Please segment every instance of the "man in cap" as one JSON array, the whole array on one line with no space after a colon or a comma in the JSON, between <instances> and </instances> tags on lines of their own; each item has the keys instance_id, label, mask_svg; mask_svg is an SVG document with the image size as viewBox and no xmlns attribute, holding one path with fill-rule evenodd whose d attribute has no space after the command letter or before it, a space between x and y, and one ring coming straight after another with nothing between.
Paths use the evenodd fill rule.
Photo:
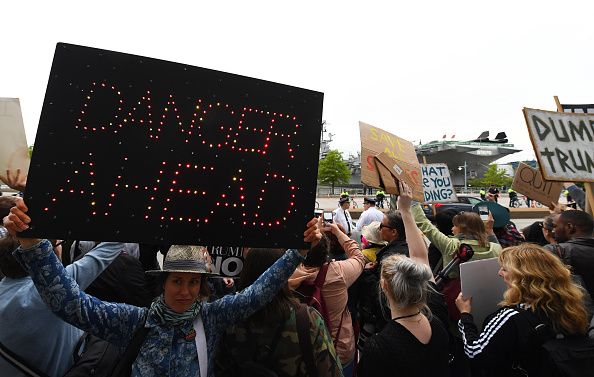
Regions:
<instances>
[{"instance_id":1,"label":"man in cap","mask_svg":"<svg viewBox=\"0 0 594 377\"><path fill-rule=\"evenodd\" d=\"M356 231L361 233L362 228L367 225L371 224L373 221L377 221L381 222L384 216L382 212L376 208L375 204L376 204L375 198L364 197L364 211L357 222Z\"/></svg>"},{"instance_id":2,"label":"man in cap","mask_svg":"<svg viewBox=\"0 0 594 377\"><path fill-rule=\"evenodd\" d=\"M350 199L347 195L347 197L341 197L339 201L339 207L333 211L333 221L336 223L341 225L344 229L349 237L354 229L354 227L350 213L347 211L350 206Z\"/></svg>"}]
</instances>

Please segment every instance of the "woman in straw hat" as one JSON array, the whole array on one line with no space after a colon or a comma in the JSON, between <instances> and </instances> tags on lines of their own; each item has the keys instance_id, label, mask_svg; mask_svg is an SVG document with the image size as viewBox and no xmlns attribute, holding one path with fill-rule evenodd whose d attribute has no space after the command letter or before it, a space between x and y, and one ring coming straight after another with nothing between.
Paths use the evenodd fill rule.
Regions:
<instances>
[{"instance_id":1,"label":"woman in straw hat","mask_svg":"<svg viewBox=\"0 0 594 377\"><path fill-rule=\"evenodd\" d=\"M40 295L54 313L67 322L123 348L127 347L133 338L139 339L139 333L145 337L133 362L131 374L135 376L213 376L214 352L219 339L226 327L248 317L267 304L286 283L288 278L303 258L307 251L289 250L252 285L237 295L230 295L210 303L203 300L208 294L205 278L211 272L204 247L192 246L173 246L167 254L162 270L150 272L162 275L163 294L154 300L150 308L104 302L82 292L73 279L66 274L63 266L52 251L51 244L46 240L23 238L18 237L21 247L15 252L15 256L31 275ZM20 200L4 220L5 226L13 236L27 229L30 221L24 201ZM305 242L317 243L321 237L316 219L311 219L303 236Z\"/></svg>"}]
</instances>

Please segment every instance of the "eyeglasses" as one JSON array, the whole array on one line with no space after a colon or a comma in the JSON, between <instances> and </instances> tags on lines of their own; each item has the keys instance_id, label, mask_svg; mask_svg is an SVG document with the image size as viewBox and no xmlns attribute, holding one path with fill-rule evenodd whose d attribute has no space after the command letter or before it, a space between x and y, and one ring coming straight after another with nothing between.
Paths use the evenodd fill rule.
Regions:
<instances>
[{"instance_id":1,"label":"eyeglasses","mask_svg":"<svg viewBox=\"0 0 594 377\"><path fill-rule=\"evenodd\" d=\"M395 229L395 228L385 225L382 223L380 223L379 228L381 230L383 228Z\"/></svg>"}]
</instances>

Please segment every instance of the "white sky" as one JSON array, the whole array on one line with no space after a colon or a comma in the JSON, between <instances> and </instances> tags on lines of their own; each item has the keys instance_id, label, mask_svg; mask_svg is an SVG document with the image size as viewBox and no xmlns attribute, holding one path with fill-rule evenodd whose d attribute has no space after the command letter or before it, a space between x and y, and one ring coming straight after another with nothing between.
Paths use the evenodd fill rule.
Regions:
<instances>
[{"instance_id":1,"label":"white sky","mask_svg":"<svg viewBox=\"0 0 594 377\"><path fill-rule=\"evenodd\" d=\"M409 140L429 141L441 138L444 133L462 140L474 138L484 130L490 130L493 138L498 131L505 131L511 142L524 151L508 157L504 161L533 158L533 154L522 112L523 107L555 110L553 96L558 95L563 103L594 103L593 24L594 2L582 1L420 1L359 2L339 1L124 1L24 1L8 0L0 5L2 36L0 62L0 97L20 97L28 143L33 144L56 42L65 42L136 54L234 73L325 92L323 119L335 137L331 147L347 153L360 150L358 120L364 121Z\"/></svg>"}]
</instances>

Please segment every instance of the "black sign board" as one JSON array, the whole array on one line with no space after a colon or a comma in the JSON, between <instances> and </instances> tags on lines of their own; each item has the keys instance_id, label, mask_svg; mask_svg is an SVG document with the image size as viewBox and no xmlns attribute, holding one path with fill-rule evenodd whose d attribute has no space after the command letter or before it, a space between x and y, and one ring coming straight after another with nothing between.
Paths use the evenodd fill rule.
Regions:
<instances>
[{"instance_id":1,"label":"black sign board","mask_svg":"<svg viewBox=\"0 0 594 377\"><path fill-rule=\"evenodd\" d=\"M314 207L323 97L322 93L197 67L115 52L59 43L56 50L36 138L25 197L33 222L29 235L49 238L232 246L283 247L300 247L306 222L312 217Z\"/></svg>"}]
</instances>

